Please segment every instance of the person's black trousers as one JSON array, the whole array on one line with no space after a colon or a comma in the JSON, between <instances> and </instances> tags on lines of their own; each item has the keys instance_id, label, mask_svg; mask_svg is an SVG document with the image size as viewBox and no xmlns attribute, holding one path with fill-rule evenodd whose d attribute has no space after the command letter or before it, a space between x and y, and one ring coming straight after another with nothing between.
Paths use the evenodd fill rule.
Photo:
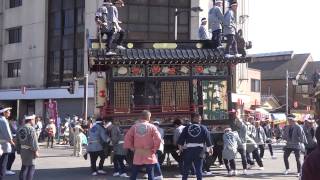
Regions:
<instances>
[{"instance_id":1,"label":"person's black trousers","mask_svg":"<svg viewBox=\"0 0 320 180\"><path fill-rule=\"evenodd\" d=\"M284 151L284 161L285 167L288 171L289 167L289 163L288 159L291 153L294 152L295 158L296 158L297 168L297 172L300 173L301 167L300 154L300 150L298 149L289 148L285 148Z\"/></svg>"},{"instance_id":2,"label":"person's black trousers","mask_svg":"<svg viewBox=\"0 0 320 180\"><path fill-rule=\"evenodd\" d=\"M47 147L48 149L51 142L51 146L49 147L53 148L54 138L53 136L48 136L47 145Z\"/></svg>"},{"instance_id":3,"label":"person's black trousers","mask_svg":"<svg viewBox=\"0 0 320 180\"><path fill-rule=\"evenodd\" d=\"M103 33L107 35L107 42L106 46L108 51L110 51L112 48L113 39L113 35L115 34L114 30L110 31L109 31L105 33ZM118 39L116 40L116 44L119 45L121 45L123 41L125 32L124 31L122 28L119 32L117 32L119 35Z\"/></svg>"},{"instance_id":4,"label":"person's black trousers","mask_svg":"<svg viewBox=\"0 0 320 180\"><path fill-rule=\"evenodd\" d=\"M231 54L231 52L234 54L238 54L237 47L237 43L235 37L236 36L232 34L228 34L227 36L226 34L227 40L226 48L225 50L225 54Z\"/></svg>"},{"instance_id":5,"label":"person's black trousers","mask_svg":"<svg viewBox=\"0 0 320 180\"><path fill-rule=\"evenodd\" d=\"M218 146L214 147L213 156L213 162L214 164L217 158L218 158L219 164L220 165L222 165L224 161L223 162L222 154L223 146L217 145Z\"/></svg>"},{"instance_id":6,"label":"person's black trousers","mask_svg":"<svg viewBox=\"0 0 320 180\"><path fill-rule=\"evenodd\" d=\"M99 170L103 170L104 163L105 159L105 154L103 150L102 151L90 152L89 151L91 166L92 172L97 172L96 162L97 162L98 157L100 157L99 165L98 169L99 167Z\"/></svg>"},{"instance_id":7,"label":"person's black trousers","mask_svg":"<svg viewBox=\"0 0 320 180\"><path fill-rule=\"evenodd\" d=\"M273 156L274 154L273 155L273 150L271 142L269 144L268 142L268 146L270 153L270 155Z\"/></svg>"},{"instance_id":8,"label":"person's black trousers","mask_svg":"<svg viewBox=\"0 0 320 180\"><path fill-rule=\"evenodd\" d=\"M259 154L258 148L257 148L252 152L253 158L254 159L255 159L257 163L260 167L263 167L263 164ZM247 153L247 160L248 164L253 165L254 165L254 160L252 160L249 153Z\"/></svg>"},{"instance_id":9,"label":"person's black trousers","mask_svg":"<svg viewBox=\"0 0 320 180\"><path fill-rule=\"evenodd\" d=\"M14 151L10 153L9 152L7 166L7 170L11 170L11 168L16 157L15 155L15 151Z\"/></svg>"},{"instance_id":10,"label":"person's black trousers","mask_svg":"<svg viewBox=\"0 0 320 180\"><path fill-rule=\"evenodd\" d=\"M312 151L316 149L316 147L312 148L306 148L306 156L310 154Z\"/></svg>"},{"instance_id":11,"label":"person's black trousers","mask_svg":"<svg viewBox=\"0 0 320 180\"><path fill-rule=\"evenodd\" d=\"M203 162L203 170L207 172L210 172L210 168L214 161L213 161L214 159L213 155L208 155L210 154L206 152L206 157Z\"/></svg>"},{"instance_id":12,"label":"person's black trousers","mask_svg":"<svg viewBox=\"0 0 320 180\"><path fill-rule=\"evenodd\" d=\"M221 46L222 37L221 35L222 31L223 30L219 29L212 32L212 43L213 47L211 48L215 49L220 46Z\"/></svg>"},{"instance_id":13,"label":"person's black trousers","mask_svg":"<svg viewBox=\"0 0 320 180\"><path fill-rule=\"evenodd\" d=\"M264 144L259 144L261 145L258 145L259 150L260 152L259 151L260 155L261 160L264 156L264 153L265 149Z\"/></svg>"},{"instance_id":14,"label":"person's black trousers","mask_svg":"<svg viewBox=\"0 0 320 180\"><path fill-rule=\"evenodd\" d=\"M224 163L228 172L232 170L235 170L236 168L235 160L234 159L230 160L224 159ZM230 167L229 165L230 163Z\"/></svg>"},{"instance_id":15,"label":"person's black trousers","mask_svg":"<svg viewBox=\"0 0 320 180\"><path fill-rule=\"evenodd\" d=\"M0 158L0 168L1 166L0 175L0 180L3 180L5 175L5 173L7 169L7 163L9 154L7 153L3 153Z\"/></svg>"},{"instance_id":16,"label":"person's black trousers","mask_svg":"<svg viewBox=\"0 0 320 180\"><path fill-rule=\"evenodd\" d=\"M245 153L244 149L238 149L238 151L241 157L243 169L247 169L247 162L246 151Z\"/></svg>"}]
</instances>

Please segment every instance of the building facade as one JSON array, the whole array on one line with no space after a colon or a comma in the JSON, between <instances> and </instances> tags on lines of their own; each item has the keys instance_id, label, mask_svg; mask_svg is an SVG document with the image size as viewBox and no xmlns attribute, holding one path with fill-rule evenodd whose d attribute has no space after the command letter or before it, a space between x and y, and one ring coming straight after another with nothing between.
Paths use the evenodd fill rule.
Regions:
<instances>
[{"instance_id":1,"label":"building facade","mask_svg":"<svg viewBox=\"0 0 320 180\"><path fill-rule=\"evenodd\" d=\"M86 37L96 38L96 25L94 21L95 10L102 4L102 0L93 1L75 0L2 0L0 6L0 104L11 106L15 109L14 116L19 118L26 114L35 114L46 116L47 103L51 98L57 102L59 116L63 118L70 114L82 115L83 106L83 89L82 81L84 74L88 73ZM205 11L197 12L186 11L178 16L178 40L196 39L201 17L207 17L208 11L212 4L211 0L127 0L125 7L119 9L120 18L126 31L126 40L174 40L174 8L183 10L199 6ZM91 73L89 84L89 116L94 114L94 83L95 75ZM80 82L80 87L73 95L67 92L68 84L75 76Z\"/></svg>"},{"instance_id":2,"label":"building facade","mask_svg":"<svg viewBox=\"0 0 320 180\"><path fill-rule=\"evenodd\" d=\"M288 105L291 113L304 114L310 114L313 107L313 100L309 96L312 89L312 83L310 80L313 74L316 70L312 69L315 63L312 58L311 54L295 54L291 51L286 52L280 52L263 54L259 54L254 58L253 62L249 64L249 67L261 70L261 93L265 99L276 99L281 106L275 111L285 112L286 102L286 71L288 71Z\"/></svg>"}]
</instances>

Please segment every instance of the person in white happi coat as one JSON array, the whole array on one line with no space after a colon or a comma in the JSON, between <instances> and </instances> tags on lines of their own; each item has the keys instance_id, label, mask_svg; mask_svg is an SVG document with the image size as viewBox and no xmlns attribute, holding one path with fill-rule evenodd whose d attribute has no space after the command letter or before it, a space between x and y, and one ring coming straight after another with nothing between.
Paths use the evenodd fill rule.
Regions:
<instances>
[{"instance_id":1,"label":"person in white happi coat","mask_svg":"<svg viewBox=\"0 0 320 180\"><path fill-rule=\"evenodd\" d=\"M264 130L260 124L260 120L256 120L258 121L255 121L254 138L254 139L257 144L260 151L259 154L261 159L263 158L265 149L265 145L267 138Z\"/></svg>"},{"instance_id":2,"label":"person in white happi coat","mask_svg":"<svg viewBox=\"0 0 320 180\"><path fill-rule=\"evenodd\" d=\"M209 33L207 27L207 20L206 18L202 18L201 20L201 24L198 31L198 35L200 40L209 40L210 38Z\"/></svg>"},{"instance_id":3,"label":"person in white happi coat","mask_svg":"<svg viewBox=\"0 0 320 180\"><path fill-rule=\"evenodd\" d=\"M248 136L247 128L245 124L242 119L238 118L236 118L235 125L236 128L240 138L241 142L241 144L238 144L238 149L237 149L241 157L243 170L243 174L246 175L247 173L247 161L246 152L247 146L246 144Z\"/></svg>"},{"instance_id":4,"label":"person in white happi coat","mask_svg":"<svg viewBox=\"0 0 320 180\"><path fill-rule=\"evenodd\" d=\"M251 158L250 154L252 154L253 159L255 159L257 163L259 166L259 170L263 170L264 169L262 161L259 154L258 147L258 146L255 140L254 139L256 135L255 126L251 123L254 123L254 118L253 116L249 116L247 122L246 121L247 131L247 145L246 154L247 162L249 165L248 169L251 169L254 165L255 164L254 162Z\"/></svg>"},{"instance_id":5,"label":"person in white happi coat","mask_svg":"<svg viewBox=\"0 0 320 180\"><path fill-rule=\"evenodd\" d=\"M0 142L2 155L0 157L0 180L3 180L3 178L7 169L7 163L9 154L12 150L11 146L15 146L9 125L8 120L11 114L11 107L0 107Z\"/></svg>"},{"instance_id":6,"label":"person in white happi coat","mask_svg":"<svg viewBox=\"0 0 320 180\"><path fill-rule=\"evenodd\" d=\"M81 133L84 132L84 131L81 126L79 121L77 121L74 128L74 150L73 155L76 156L82 156L82 142Z\"/></svg>"},{"instance_id":7,"label":"person in white happi coat","mask_svg":"<svg viewBox=\"0 0 320 180\"><path fill-rule=\"evenodd\" d=\"M226 128L223 136L223 140L224 144L222 154L224 162L225 165L228 172L228 175L233 176L237 174L236 171L236 167L235 160L238 147L238 146L242 144L242 143L239 136L237 132L232 132L231 128Z\"/></svg>"}]
</instances>

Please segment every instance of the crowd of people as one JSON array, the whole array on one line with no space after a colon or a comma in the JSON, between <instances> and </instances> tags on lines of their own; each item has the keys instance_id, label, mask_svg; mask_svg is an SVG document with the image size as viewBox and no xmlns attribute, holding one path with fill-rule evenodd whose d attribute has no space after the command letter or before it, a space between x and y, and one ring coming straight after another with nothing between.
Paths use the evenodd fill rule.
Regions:
<instances>
[{"instance_id":1,"label":"crowd of people","mask_svg":"<svg viewBox=\"0 0 320 180\"><path fill-rule=\"evenodd\" d=\"M78 117L68 118L61 124L61 128L56 128L54 119L50 119L47 125L43 126L40 118L33 115L24 117L23 123L9 122L11 107L0 107L0 148L1 180L6 175L15 174L10 169L15 158L15 152L21 155L22 165L19 178L31 180L35 171L35 160L39 155L39 146L37 141L41 139L41 135L45 132L47 140L47 146L52 148L55 140L59 139L56 129L60 129L62 138L61 143L67 143L74 148L73 155L77 157L90 157L92 175L106 174L104 167L104 160L111 155L114 168L113 176L128 177L128 165L131 171L130 179L136 179L142 167L147 172L143 175L149 179L163 179L159 157L164 153L164 130L160 126L160 121L151 121L151 112L144 110L136 123L128 129L124 129L118 121L114 121L110 118L106 120L98 117L95 122L85 121ZM319 147L317 143L320 134L314 119L306 119L303 125L299 125L294 115L287 115L288 124L282 128L272 125L269 119L258 119L250 115L243 120L239 118L235 118L234 126L225 129L221 137L214 136L201 122L201 114L194 114L191 122L184 124L181 119L176 119L172 122L175 129L173 133L173 143L177 151L173 151L172 155L177 161L182 180L187 179L190 174L194 174L199 180L204 176L212 174L210 168L218 158L220 169L225 166L228 176L236 176L238 173L235 161L238 152L241 158L242 174L246 175L248 170L257 164L259 170L264 170L263 160L265 156L265 146L269 149L271 159L275 159L272 144L281 140L285 142L283 155L285 171L284 175L289 174L289 163L288 158L293 151L297 165L297 177L302 175L302 179L314 179L320 175L316 168L320 165L316 158L319 158ZM301 153L305 153L305 159L302 166L300 157ZM86 146L86 150L83 154L82 146ZM100 159L97 167L98 158Z\"/></svg>"},{"instance_id":2,"label":"crowd of people","mask_svg":"<svg viewBox=\"0 0 320 180\"><path fill-rule=\"evenodd\" d=\"M229 1L229 7L228 11L224 14L222 9L223 4L223 0L215 0L214 8L210 9L208 17L209 17L209 29L207 26L208 22L207 18L201 18L201 24L198 31L198 35L200 40L212 40L212 48L214 49L218 48L222 46L222 41L223 37L226 37L225 57L229 58L234 57L246 56L246 43L242 35L243 34L241 29L237 30L236 14L238 5L237 1ZM209 33L210 30L212 34Z\"/></svg>"},{"instance_id":3,"label":"crowd of people","mask_svg":"<svg viewBox=\"0 0 320 180\"><path fill-rule=\"evenodd\" d=\"M91 126L91 120L85 121L75 116L72 118L66 118L62 123L58 123L56 119L52 118L47 119L47 121L43 121L40 116L30 115L24 117L19 121L11 117L11 107L0 107L0 153L1 157L0 162L1 167L0 176L0 180L2 180L5 175L15 175L15 171L10 170L16 158L16 153L21 154L22 165L19 177L20 180L31 180L35 171L35 160L39 155L39 150L38 142L42 142L47 141L47 148L53 148L55 143L72 145L74 149L73 156L82 156L82 147L87 144L87 139L86 135Z\"/></svg>"}]
</instances>

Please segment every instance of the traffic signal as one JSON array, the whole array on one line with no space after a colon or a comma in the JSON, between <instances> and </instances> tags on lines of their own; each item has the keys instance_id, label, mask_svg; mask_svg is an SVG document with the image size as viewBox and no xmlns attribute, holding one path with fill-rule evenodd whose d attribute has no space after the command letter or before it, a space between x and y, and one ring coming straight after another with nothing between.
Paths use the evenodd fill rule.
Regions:
<instances>
[{"instance_id":1,"label":"traffic signal","mask_svg":"<svg viewBox=\"0 0 320 180\"><path fill-rule=\"evenodd\" d=\"M70 81L72 82L69 82L69 88L67 89L70 94L74 94L75 92L75 85L74 81Z\"/></svg>"}]
</instances>

